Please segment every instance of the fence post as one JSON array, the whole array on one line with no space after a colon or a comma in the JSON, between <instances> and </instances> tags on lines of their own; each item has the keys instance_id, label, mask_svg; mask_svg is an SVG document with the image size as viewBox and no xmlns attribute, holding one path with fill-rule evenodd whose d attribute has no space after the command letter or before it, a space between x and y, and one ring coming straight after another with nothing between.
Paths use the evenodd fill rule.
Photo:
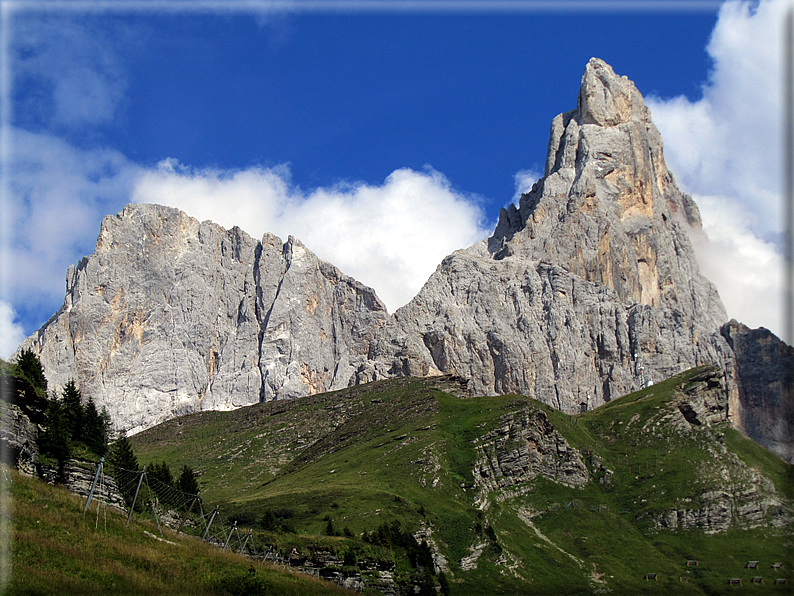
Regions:
<instances>
[{"instance_id":1,"label":"fence post","mask_svg":"<svg viewBox=\"0 0 794 596\"><path fill-rule=\"evenodd\" d=\"M129 525L134 509L134 508L143 478L145 474L145 470L146 466L144 465L141 472L132 504L130 508L126 525Z\"/></svg>"},{"instance_id":2,"label":"fence post","mask_svg":"<svg viewBox=\"0 0 794 596\"><path fill-rule=\"evenodd\" d=\"M210 528L213 521L218 512L218 507L216 504L216 507L212 514L205 530L205 534L201 537L203 542L205 540Z\"/></svg>"},{"instance_id":3,"label":"fence post","mask_svg":"<svg viewBox=\"0 0 794 596\"><path fill-rule=\"evenodd\" d=\"M195 495L186 513L183 516L176 534L179 535L186 520L199 496L200 492Z\"/></svg>"},{"instance_id":4,"label":"fence post","mask_svg":"<svg viewBox=\"0 0 794 596\"><path fill-rule=\"evenodd\" d=\"M104 457L101 457L90 491L87 498L87 501L84 508L83 515L85 515L88 509L101 472L103 465L104 461Z\"/></svg>"},{"instance_id":5,"label":"fence post","mask_svg":"<svg viewBox=\"0 0 794 596\"><path fill-rule=\"evenodd\" d=\"M250 528L248 533L239 552L241 553L239 554L243 554L245 548L250 537L252 533L252 528Z\"/></svg>"},{"instance_id":6,"label":"fence post","mask_svg":"<svg viewBox=\"0 0 794 596\"><path fill-rule=\"evenodd\" d=\"M267 557L272 549L273 548L271 544L268 549L263 558L262 563L263 563L266 561Z\"/></svg>"},{"instance_id":7,"label":"fence post","mask_svg":"<svg viewBox=\"0 0 794 596\"><path fill-rule=\"evenodd\" d=\"M232 532L236 530L237 521L235 519L232 529L230 530L223 548L226 549L230 540L232 533Z\"/></svg>"}]
</instances>

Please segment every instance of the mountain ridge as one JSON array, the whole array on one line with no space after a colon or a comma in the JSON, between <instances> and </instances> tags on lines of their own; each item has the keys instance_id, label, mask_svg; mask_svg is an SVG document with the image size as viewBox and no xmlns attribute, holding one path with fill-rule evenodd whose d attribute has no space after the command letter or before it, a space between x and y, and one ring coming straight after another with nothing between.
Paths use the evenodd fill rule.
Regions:
<instances>
[{"instance_id":1,"label":"mountain ridge","mask_svg":"<svg viewBox=\"0 0 794 596\"><path fill-rule=\"evenodd\" d=\"M701 363L713 363L725 372L730 414L744 432L792 459L794 446L768 419L782 417L784 430L794 427L788 394L767 402L775 409L742 418L741 411L753 407L756 380L738 363L726 333L736 346L742 328L721 332L728 319L714 286L700 274L685 226L699 226L699 213L692 199L679 191L664 162L661 138L635 85L595 57L586 66L575 110L561 114L552 121L545 176L514 206L502 211L493 236L445 258L415 298L390 316L375 292L317 257L291 236L286 242L268 233L258 242L236 227L228 230L163 206L131 205L103 221L95 253L68 271L64 307L20 347L34 349L55 386L74 377L86 397L107 407L117 427L134 433L173 416L201 409L228 409L261 401L309 395L384 378L452 373L467 379L473 392L485 394L522 393L569 413L595 406ZM794 363L791 351L777 350Z\"/></svg>"}]
</instances>

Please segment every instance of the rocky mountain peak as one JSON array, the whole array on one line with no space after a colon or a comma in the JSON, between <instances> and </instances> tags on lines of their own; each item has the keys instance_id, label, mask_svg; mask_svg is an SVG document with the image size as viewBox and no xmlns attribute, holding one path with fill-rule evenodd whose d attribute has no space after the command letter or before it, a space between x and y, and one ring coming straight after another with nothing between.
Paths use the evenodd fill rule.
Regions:
<instances>
[{"instance_id":1,"label":"rocky mountain peak","mask_svg":"<svg viewBox=\"0 0 794 596\"><path fill-rule=\"evenodd\" d=\"M548 261L583 279L611 287L625 303L675 307L694 314L713 329L728 319L714 286L701 276L686 229L700 226L699 210L690 197L679 190L664 161L662 139L640 94L632 82L615 74L609 65L593 57L583 74L577 109L558 115L552 122L544 177L514 205L502 211L494 234L488 241L488 250L496 260L514 256Z\"/></svg>"},{"instance_id":2,"label":"rocky mountain peak","mask_svg":"<svg viewBox=\"0 0 794 596\"><path fill-rule=\"evenodd\" d=\"M716 329L728 319L715 287L701 275L686 229L699 225L698 209L692 199L680 191L664 161L662 140L635 85L596 57L586 65L576 109L558 115L552 121L544 176L515 204L503 209L492 238L446 258L415 300L396 313L397 320L421 337L436 368L474 379L474 392L505 393L515 390L570 412L589 402L592 407L652 380L663 378L697 363L713 362L726 367L731 352Z\"/></svg>"},{"instance_id":3,"label":"rocky mountain peak","mask_svg":"<svg viewBox=\"0 0 794 596\"><path fill-rule=\"evenodd\" d=\"M594 124L605 127L614 126L628 122L632 117L644 120L648 117L648 110L644 105L642 97L633 83L627 77L616 75L610 65L597 58L591 58L586 67L582 78L577 103L578 119L581 124Z\"/></svg>"}]
</instances>

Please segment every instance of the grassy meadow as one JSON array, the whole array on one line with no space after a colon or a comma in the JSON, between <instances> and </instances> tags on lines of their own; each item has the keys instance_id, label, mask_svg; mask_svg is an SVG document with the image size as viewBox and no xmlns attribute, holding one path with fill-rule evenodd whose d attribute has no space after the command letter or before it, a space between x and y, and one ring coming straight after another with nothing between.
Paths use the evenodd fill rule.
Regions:
<instances>
[{"instance_id":1,"label":"grassy meadow","mask_svg":"<svg viewBox=\"0 0 794 596\"><path fill-rule=\"evenodd\" d=\"M699 529L661 529L658 517L671 509L699 509L710 490L739 489L753 471L768 478L790 511L792 466L722 423L694 428L675 420L673 400L699 371L693 370L585 413L571 417L521 395L457 398L441 380L395 379L294 400L263 403L230 412L204 412L172 420L133 437L133 445L142 463L167 461L175 471L187 463L199 472L204 501L219 505L224 514L254 529L259 542L308 550L314 543L359 557L392 558L398 580L412 571L404 551L362 541L362 535L394 521L415 532L422 527L446 562L451 594L508 594L677 593L686 594L789 593L793 586L773 582L789 578L793 564L791 527L774 527L768 517L753 525L737 517L728 531L708 535ZM568 487L540 475L522 484L485 493L474 482L476 439L502 424L507 414L540 410L587 463L591 480L582 488ZM276 531L264 531L257 520L274 511L283 525ZM759 570L744 569L749 559L762 562ZM326 536L329 520L335 529L342 536ZM604 469L611 471L611 481L600 482ZM764 577L764 585L750 583L753 576ZM742 578L741 586L730 585L729 578ZM772 569L773 561L785 563L781 570ZM686 566L687 560L698 560L698 566Z\"/></svg>"},{"instance_id":2,"label":"grassy meadow","mask_svg":"<svg viewBox=\"0 0 794 596\"><path fill-rule=\"evenodd\" d=\"M136 521L126 526L126 515L116 510L92 504L88 513L83 517L84 499L61 488L6 470L3 476L5 495L11 507L11 558L10 579L5 593L11 595L139 595L164 596L169 595L222 596L275 594L300 596L352 593L325 582L266 564L252 563L250 559L220 549L183 534L178 538L172 530L164 529L164 540L159 540L158 527Z\"/></svg>"}]
</instances>

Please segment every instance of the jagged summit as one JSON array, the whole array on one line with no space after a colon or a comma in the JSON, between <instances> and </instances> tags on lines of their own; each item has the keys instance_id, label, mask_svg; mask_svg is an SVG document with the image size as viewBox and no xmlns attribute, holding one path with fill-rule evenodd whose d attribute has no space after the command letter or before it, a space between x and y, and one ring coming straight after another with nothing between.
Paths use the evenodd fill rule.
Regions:
<instances>
[{"instance_id":1,"label":"jagged summit","mask_svg":"<svg viewBox=\"0 0 794 596\"><path fill-rule=\"evenodd\" d=\"M202 409L224 410L272 399L298 396L346 387L357 366L367 357L370 342L388 319L386 308L372 290L318 258L293 236L286 241L268 233L258 242L237 227L227 230L211 222L201 222L172 207L129 204L120 214L104 218L94 253L68 270L65 303L57 314L23 344L39 352L50 383L57 388L73 377L86 398L91 395L97 404L106 406L118 428L138 431L178 415Z\"/></svg>"},{"instance_id":2,"label":"jagged summit","mask_svg":"<svg viewBox=\"0 0 794 596\"><path fill-rule=\"evenodd\" d=\"M615 290L623 302L680 309L691 314L709 328L716 328L728 319L715 287L701 276L685 226L700 227L699 210L690 197L679 190L664 161L661 136L652 122L650 112L633 83L626 78L617 76L609 65L593 57L584 71L576 110L557 115L552 122L544 177L520 199L519 206L502 210L494 235L488 241L488 250L497 260L512 256L550 261L584 280L598 282Z\"/></svg>"},{"instance_id":3,"label":"jagged summit","mask_svg":"<svg viewBox=\"0 0 794 596\"><path fill-rule=\"evenodd\" d=\"M648 122L650 118L649 110L644 104L641 94L627 77L616 75L611 66L596 57L590 59L583 74L577 102L577 112L581 124L595 124L603 127L614 126L625 123L633 118Z\"/></svg>"}]
</instances>

